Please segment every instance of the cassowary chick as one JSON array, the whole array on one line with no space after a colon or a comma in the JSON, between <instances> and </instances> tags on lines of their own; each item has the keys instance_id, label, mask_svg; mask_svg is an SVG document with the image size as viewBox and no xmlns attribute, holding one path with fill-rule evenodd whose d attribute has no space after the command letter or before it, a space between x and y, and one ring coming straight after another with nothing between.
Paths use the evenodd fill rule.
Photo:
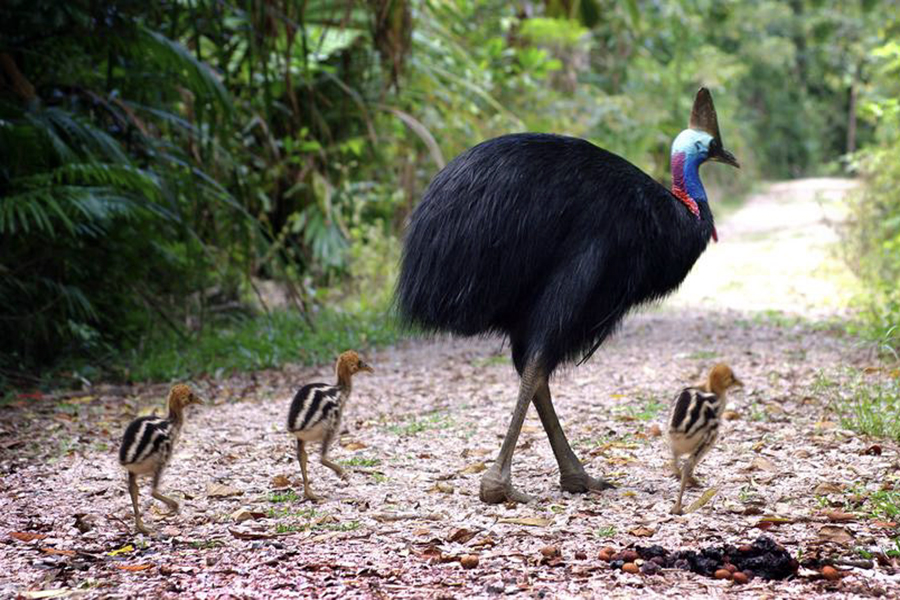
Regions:
<instances>
[{"instance_id":1,"label":"cassowary chick","mask_svg":"<svg viewBox=\"0 0 900 600\"><path fill-rule=\"evenodd\" d=\"M681 479L680 490L671 514L682 514L682 500L685 489L689 482L694 486L693 470L713 445L718 437L719 420L726 404L726 394L729 388L743 385L728 366L720 363L713 367L706 382L682 390L673 403L668 434L672 456L672 469ZM679 456L690 455L679 470Z\"/></svg>"},{"instance_id":2,"label":"cassowary chick","mask_svg":"<svg viewBox=\"0 0 900 600\"><path fill-rule=\"evenodd\" d=\"M324 383L311 383L304 386L297 392L290 406L287 423L287 430L297 438L296 451L303 479L304 497L317 503L320 499L310 488L307 467L308 458L306 444L310 442L321 441L321 463L332 470L342 479L346 479L346 474L340 466L328 459L327 455L328 449L339 429L344 406L352 391L352 376L359 372L373 373L374 369L360 359L357 353L351 350L343 353L338 357L335 368L338 383L333 385Z\"/></svg>"},{"instance_id":3,"label":"cassowary chick","mask_svg":"<svg viewBox=\"0 0 900 600\"><path fill-rule=\"evenodd\" d=\"M152 475L152 497L166 504L173 513L179 510L178 502L158 492L161 476L171 457L175 441L178 437L184 420L184 407L194 404L202 404L202 400L186 385L178 384L171 388L167 400L168 416L164 418L153 415L138 418L131 422L124 432L119 453L119 461L128 473L128 487L132 502L137 531L150 535L150 531L143 525L138 502L138 476Z\"/></svg>"}]
</instances>

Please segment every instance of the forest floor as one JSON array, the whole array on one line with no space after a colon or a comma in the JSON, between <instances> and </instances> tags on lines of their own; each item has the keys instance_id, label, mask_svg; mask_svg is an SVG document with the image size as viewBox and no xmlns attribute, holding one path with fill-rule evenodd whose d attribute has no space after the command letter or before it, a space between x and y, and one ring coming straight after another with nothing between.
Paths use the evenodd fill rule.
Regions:
<instances>
[{"instance_id":1,"label":"forest floor","mask_svg":"<svg viewBox=\"0 0 900 600\"><path fill-rule=\"evenodd\" d=\"M480 472L494 459L509 419L518 381L500 340L439 339L410 341L365 355L377 372L357 377L342 436L330 454L351 473L347 484L312 459L312 486L325 500L317 505L302 500L301 475L284 424L291 395L303 382L332 380L331 366L282 369L192 382L209 404L192 408L162 489L182 502L181 514L171 515L142 488L145 521L155 536L135 534L124 476L115 458L120 435L130 418L162 408L166 385L101 386L75 396L20 400L0 409L0 597L400 598L483 597L726 597L779 598L900 596L896 510L900 470L897 442L866 437L844 428L841 404L890 380L890 370L842 326L851 274L833 253L842 200L851 182L821 179L775 184L754 196L719 225L719 243L709 247L679 293L659 307L630 316L619 333L588 364L559 371L550 386L565 430L589 471L615 481L617 489L579 496L559 491L556 464L535 413L529 413L513 462L516 486L538 498L530 505L488 506L477 500ZM683 516L669 515L678 484L666 471L665 419L669 401L682 386L700 380L715 361L729 362L746 386L729 398L734 419L724 423L720 441L696 471L705 487L686 492L687 503L715 492L706 504ZM725 544L749 544L762 534L771 537L804 565L787 581L752 580L743 585L673 568L650 574L628 574L597 558L603 548L660 545L672 551ZM835 562L842 578L824 580L816 561ZM461 556L477 556L477 566L464 569Z\"/></svg>"}]
</instances>

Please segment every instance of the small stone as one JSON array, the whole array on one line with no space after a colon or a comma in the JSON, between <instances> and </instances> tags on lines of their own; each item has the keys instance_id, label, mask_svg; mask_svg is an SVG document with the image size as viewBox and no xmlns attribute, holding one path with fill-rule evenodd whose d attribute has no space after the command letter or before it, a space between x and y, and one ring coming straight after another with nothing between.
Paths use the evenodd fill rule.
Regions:
<instances>
[{"instance_id":1,"label":"small stone","mask_svg":"<svg viewBox=\"0 0 900 600\"><path fill-rule=\"evenodd\" d=\"M643 564L640 568L641 573L647 575L654 575L658 573L660 569L657 563L651 561Z\"/></svg>"},{"instance_id":2,"label":"small stone","mask_svg":"<svg viewBox=\"0 0 900 600\"><path fill-rule=\"evenodd\" d=\"M639 557L638 552L628 549L630 550L624 550L620 552L613 557L614 560L621 560L627 563L635 562Z\"/></svg>"},{"instance_id":3,"label":"small stone","mask_svg":"<svg viewBox=\"0 0 900 600\"><path fill-rule=\"evenodd\" d=\"M632 562L624 563L621 569L625 572L629 573L636 574L640 572L640 570L638 566Z\"/></svg>"},{"instance_id":4,"label":"small stone","mask_svg":"<svg viewBox=\"0 0 900 600\"><path fill-rule=\"evenodd\" d=\"M608 553L608 549L604 548L599 553L598 558L602 561L607 562L611 562L613 559L613 554L609 552Z\"/></svg>"},{"instance_id":5,"label":"small stone","mask_svg":"<svg viewBox=\"0 0 900 600\"><path fill-rule=\"evenodd\" d=\"M732 578L732 573L728 570L723 568L715 571L714 575L716 579L720 579L727 580Z\"/></svg>"},{"instance_id":6,"label":"small stone","mask_svg":"<svg viewBox=\"0 0 900 600\"><path fill-rule=\"evenodd\" d=\"M731 573L736 573L737 569L734 565L729 563L724 563L723 568L727 570Z\"/></svg>"},{"instance_id":7,"label":"small stone","mask_svg":"<svg viewBox=\"0 0 900 600\"><path fill-rule=\"evenodd\" d=\"M738 571L732 574L732 578L735 584L744 584L748 583L749 579L743 572Z\"/></svg>"},{"instance_id":8,"label":"small stone","mask_svg":"<svg viewBox=\"0 0 900 600\"><path fill-rule=\"evenodd\" d=\"M745 544L738 547L738 552L744 554L752 552L752 547L749 545Z\"/></svg>"},{"instance_id":9,"label":"small stone","mask_svg":"<svg viewBox=\"0 0 900 600\"><path fill-rule=\"evenodd\" d=\"M587 559L587 555L585 552L581 551L576 551L578 552L575 552L574 556L576 560L585 560Z\"/></svg>"},{"instance_id":10,"label":"small stone","mask_svg":"<svg viewBox=\"0 0 900 600\"><path fill-rule=\"evenodd\" d=\"M832 566L827 565L822 568L822 574L824 578L828 580L833 581L840 579L841 575L839 571Z\"/></svg>"},{"instance_id":11,"label":"small stone","mask_svg":"<svg viewBox=\"0 0 900 600\"><path fill-rule=\"evenodd\" d=\"M478 556L474 555L465 555L460 558L460 563L464 569L472 569L478 566L479 562Z\"/></svg>"},{"instance_id":12,"label":"small stone","mask_svg":"<svg viewBox=\"0 0 900 600\"><path fill-rule=\"evenodd\" d=\"M541 548L540 553L546 558L551 558L560 556L560 551L558 547L554 545L549 545Z\"/></svg>"},{"instance_id":13,"label":"small stone","mask_svg":"<svg viewBox=\"0 0 900 600\"><path fill-rule=\"evenodd\" d=\"M741 415L737 412L733 410L727 410L722 413L722 418L727 421L732 421L740 419Z\"/></svg>"}]
</instances>

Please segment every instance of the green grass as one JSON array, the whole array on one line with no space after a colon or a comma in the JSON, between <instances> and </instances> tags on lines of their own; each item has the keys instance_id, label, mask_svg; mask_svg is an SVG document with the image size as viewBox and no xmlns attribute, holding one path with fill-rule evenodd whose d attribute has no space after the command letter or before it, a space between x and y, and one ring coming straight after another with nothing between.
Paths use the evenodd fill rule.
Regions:
<instances>
[{"instance_id":1,"label":"green grass","mask_svg":"<svg viewBox=\"0 0 900 600\"><path fill-rule=\"evenodd\" d=\"M361 467L374 467L380 465L382 461L377 458L354 457L352 458L339 461L342 465L352 467L356 466Z\"/></svg>"},{"instance_id":2,"label":"green grass","mask_svg":"<svg viewBox=\"0 0 900 600\"><path fill-rule=\"evenodd\" d=\"M851 385L849 397L842 397L835 402L836 411L841 415L840 420L842 427L873 437L880 437L900 441L900 382L895 380L884 382L859 381Z\"/></svg>"},{"instance_id":3,"label":"green grass","mask_svg":"<svg viewBox=\"0 0 900 600\"><path fill-rule=\"evenodd\" d=\"M602 527L594 531L595 537L602 539L606 539L611 538L615 536L617 532L617 528L611 525L609 526Z\"/></svg>"},{"instance_id":4,"label":"green grass","mask_svg":"<svg viewBox=\"0 0 900 600\"><path fill-rule=\"evenodd\" d=\"M889 491L877 491L869 495L866 505L872 518L887 521L896 521L900 516L900 490L891 490Z\"/></svg>"},{"instance_id":5,"label":"green grass","mask_svg":"<svg viewBox=\"0 0 900 600\"><path fill-rule=\"evenodd\" d=\"M313 328L296 311L278 310L270 314L225 320L207 328L190 340L183 340L168 330L160 330L155 337L142 345L125 352L121 369L132 380L166 381L187 378L204 373L219 376L231 373L278 367L286 363L318 364L331 362L339 352L348 349L362 349L394 343L404 335L403 329L382 309L353 313L325 309L316 315Z\"/></svg>"},{"instance_id":6,"label":"green grass","mask_svg":"<svg viewBox=\"0 0 900 600\"><path fill-rule=\"evenodd\" d=\"M668 406L659 400L654 396L647 397L639 396L637 399L638 404L628 404L619 411L635 419L643 421L649 421L657 418Z\"/></svg>"},{"instance_id":7,"label":"green grass","mask_svg":"<svg viewBox=\"0 0 900 600\"><path fill-rule=\"evenodd\" d=\"M436 411L420 417L413 417L404 422L387 426L387 430L396 435L411 436L425 431L441 429L447 429L453 427L454 423L453 418Z\"/></svg>"},{"instance_id":8,"label":"green grass","mask_svg":"<svg viewBox=\"0 0 900 600\"><path fill-rule=\"evenodd\" d=\"M295 502L300 501L300 497L291 489L281 492L270 492L268 496L268 502L274 503Z\"/></svg>"}]
</instances>

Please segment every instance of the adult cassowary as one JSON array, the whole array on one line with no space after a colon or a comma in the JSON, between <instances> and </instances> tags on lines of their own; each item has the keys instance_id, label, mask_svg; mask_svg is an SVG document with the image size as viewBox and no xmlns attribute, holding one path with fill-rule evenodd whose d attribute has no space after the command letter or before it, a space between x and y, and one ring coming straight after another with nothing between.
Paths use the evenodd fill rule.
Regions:
<instances>
[{"instance_id":1,"label":"adult cassowary","mask_svg":"<svg viewBox=\"0 0 900 600\"><path fill-rule=\"evenodd\" d=\"M673 141L671 159L673 186L669 191L631 163L582 139L554 135L529 133L508 135L488 140L462 153L436 175L410 219L396 296L402 317L424 329L466 335L501 333L509 338L513 361L520 378L518 400L496 463L484 474L480 488L481 500L493 503L531 500L511 485L511 458L530 402L535 405L560 468L561 488L574 493L613 487L605 481L588 476L567 441L552 404L548 379L560 363L589 358L633 307L662 298L679 286L716 231L698 169L708 159L739 167L736 158L723 148L710 92L702 87L696 96L688 128Z\"/></svg>"}]
</instances>

